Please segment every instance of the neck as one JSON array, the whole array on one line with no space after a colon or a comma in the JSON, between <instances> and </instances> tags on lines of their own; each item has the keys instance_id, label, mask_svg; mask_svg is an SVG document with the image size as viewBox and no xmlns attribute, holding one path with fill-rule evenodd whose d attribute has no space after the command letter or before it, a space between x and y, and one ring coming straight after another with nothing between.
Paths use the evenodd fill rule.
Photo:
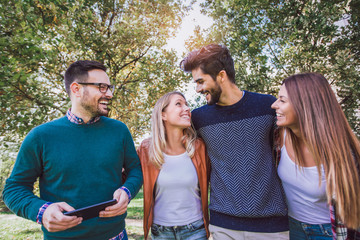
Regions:
<instances>
[{"instance_id":1,"label":"neck","mask_svg":"<svg viewBox=\"0 0 360 240\"><path fill-rule=\"evenodd\" d=\"M240 101L243 96L243 91L240 90L234 83L230 82L228 84L224 84L222 87L222 93L220 97L219 101L217 104L221 106L227 106L232 105Z\"/></svg>"},{"instance_id":2,"label":"neck","mask_svg":"<svg viewBox=\"0 0 360 240\"><path fill-rule=\"evenodd\" d=\"M171 129L166 129L166 140L167 146L164 152L169 155L178 155L184 153L185 149L186 150L181 140L184 134L183 133L183 129L176 128L176 129L169 130Z\"/></svg>"},{"instance_id":3,"label":"neck","mask_svg":"<svg viewBox=\"0 0 360 240\"><path fill-rule=\"evenodd\" d=\"M73 104L71 108L71 112L76 116L79 118L81 118L84 122L85 123L89 122L92 117L93 119L93 116L86 111L84 109Z\"/></svg>"},{"instance_id":4,"label":"neck","mask_svg":"<svg viewBox=\"0 0 360 240\"><path fill-rule=\"evenodd\" d=\"M290 128L292 131L300 141L303 141L303 137L302 135L299 127L290 127Z\"/></svg>"}]
</instances>

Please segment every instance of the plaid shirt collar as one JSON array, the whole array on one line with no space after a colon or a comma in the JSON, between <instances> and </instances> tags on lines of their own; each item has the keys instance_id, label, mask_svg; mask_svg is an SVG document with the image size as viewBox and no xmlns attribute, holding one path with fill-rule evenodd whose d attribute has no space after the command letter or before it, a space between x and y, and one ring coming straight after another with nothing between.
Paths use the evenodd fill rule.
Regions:
<instances>
[{"instance_id":1,"label":"plaid shirt collar","mask_svg":"<svg viewBox=\"0 0 360 240\"><path fill-rule=\"evenodd\" d=\"M85 123L83 119L78 117L71 112L71 108L67 111L66 115L69 121L76 124L92 124L98 122L100 120L100 116L95 117L91 119L86 123Z\"/></svg>"}]
</instances>

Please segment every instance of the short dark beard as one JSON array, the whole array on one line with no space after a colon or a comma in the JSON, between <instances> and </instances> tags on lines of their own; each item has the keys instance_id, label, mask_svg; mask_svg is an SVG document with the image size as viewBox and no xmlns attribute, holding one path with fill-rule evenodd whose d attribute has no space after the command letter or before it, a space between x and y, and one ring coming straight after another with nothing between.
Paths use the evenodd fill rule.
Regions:
<instances>
[{"instance_id":1,"label":"short dark beard","mask_svg":"<svg viewBox=\"0 0 360 240\"><path fill-rule=\"evenodd\" d=\"M96 107L96 109L94 109L94 106L90 105L89 105L85 102L88 100L88 96L89 94L87 90L85 90L84 93L84 98L82 102L80 103L83 108L90 113L92 117L105 116L107 117L108 116L110 111L108 107L107 108L108 111L104 112L100 110L99 106L99 102L102 100L109 100L105 98L100 98Z\"/></svg>"},{"instance_id":2,"label":"short dark beard","mask_svg":"<svg viewBox=\"0 0 360 240\"><path fill-rule=\"evenodd\" d=\"M219 100L222 93L222 91L218 84L216 85L216 89L211 89L213 90L209 91L210 97L210 101L206 104L210 105L213 105L217 103L218 103Z\"/></svg>"}]
</instances>

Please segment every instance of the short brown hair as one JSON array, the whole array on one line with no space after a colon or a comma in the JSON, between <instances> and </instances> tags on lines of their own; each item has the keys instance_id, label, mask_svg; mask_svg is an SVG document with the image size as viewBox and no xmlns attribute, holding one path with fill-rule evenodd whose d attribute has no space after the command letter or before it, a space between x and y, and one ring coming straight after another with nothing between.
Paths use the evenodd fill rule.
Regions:
<instances>
[{"instance_id":1,"label":"short brown hair","mask_svg":"<svg viewBox=\"0 0 360 240\"><path fill-rule=\"evenodd\" d=\"M231 82L235 83L235 74L234 63L229 51L226 47L221 45L215 44L211 44L203 47L199 50L195 50L189 53L180 63L180 68L186 72L190 72L198 67L202 70L204 74L208 74L215 80L217 75L221 70L225 70Z\"/></svg>"},{"instance_id":2,"label":"short brown hair","mask_svg":"<svg viewBox=\"0 0 360 240\"><path fill-rule=\"evenodd\" d=\"M70 85L76 80L79 82L84 82L87 80L88 76L88 72L95 69L99 69L105 71L106 71L106 67L101 63L96 61L88 60L80 60L71 64L68 68L65 73L65 88L70 98Z\"/></svg>"}]
</instances>

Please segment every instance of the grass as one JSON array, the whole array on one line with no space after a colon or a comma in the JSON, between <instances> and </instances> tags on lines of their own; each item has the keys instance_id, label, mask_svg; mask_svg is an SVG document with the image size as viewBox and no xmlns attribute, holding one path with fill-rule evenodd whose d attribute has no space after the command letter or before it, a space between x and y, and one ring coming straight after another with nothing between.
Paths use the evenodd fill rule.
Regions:
<instances>
[{"instance_id":1,"label":"grass","mask_svg":"<svg viewBox=\"0 0 360 240\"><path fill-rule=\"evenodd\" d=\"M0 240L42 240L43 236L40 225L36 223L26 219L20 218L12 214L0 212ZM143 194L142 189L137 195L130 203L128 207L128 214L126 219L135 219L137 223L142 222L143 212ZM136 224L132 225L127 223L126 228L129 239L138 240L143 240L143 230L142 225ZM132 221L128 221L131 223Z\"/></svg>"}]
</instances>

